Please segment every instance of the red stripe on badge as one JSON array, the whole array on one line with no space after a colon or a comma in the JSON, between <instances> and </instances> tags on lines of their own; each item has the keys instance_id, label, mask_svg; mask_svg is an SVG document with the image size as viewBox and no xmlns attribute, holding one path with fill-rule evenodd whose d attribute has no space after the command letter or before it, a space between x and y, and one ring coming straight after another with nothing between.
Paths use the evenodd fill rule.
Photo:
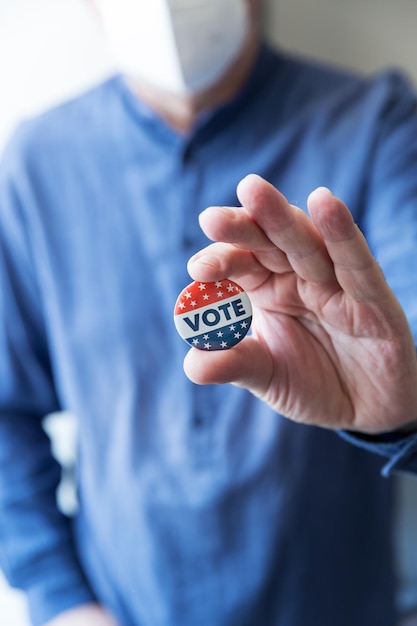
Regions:
<instances>
[{"instance_id":1,"label":"red stripe on badge","mask_svg":"<svg viewBox=\"0 0 417 626\"><path fill-rule=\"evenodd\" d=\"M180 293L175 306L174 314L178 315L219 302L243 291L241 287L232 281L224 279L220 281L206 283L200 282L194 282L189 285Z\"/></svg>"}]
</instances>

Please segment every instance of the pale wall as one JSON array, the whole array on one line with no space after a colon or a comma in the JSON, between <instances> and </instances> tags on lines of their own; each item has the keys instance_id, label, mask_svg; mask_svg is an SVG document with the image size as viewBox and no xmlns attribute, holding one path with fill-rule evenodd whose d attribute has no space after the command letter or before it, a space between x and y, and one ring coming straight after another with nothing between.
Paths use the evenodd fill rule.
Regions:
<instances>
[{"instance_id":1,"label":"pale wall","mask_svg":"<svg viewBox=\"0 0 417 626\"><path fill-rule=\"evenodd\" d=\"M417 85L417 2L413 0L269 0L265 7L267 29L272 38L285 47L323 59L332 61L367 72L373 71L387 66L397 66L405 69Z\"/></svg>"}]
</instances>

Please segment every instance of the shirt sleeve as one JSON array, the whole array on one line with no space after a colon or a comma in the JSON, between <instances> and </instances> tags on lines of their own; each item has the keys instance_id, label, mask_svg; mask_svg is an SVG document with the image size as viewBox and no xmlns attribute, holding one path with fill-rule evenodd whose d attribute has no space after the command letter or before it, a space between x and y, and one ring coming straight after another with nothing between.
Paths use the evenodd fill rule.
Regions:
<instances>
[{"instance_id":1,"label":"shirt sleeve","mask_svg":"<svg viewBox=\"0 0 417 626\"><path fill-rule=\"evenodd\" d=\"M371 452L389 458L388 462L384 465L381 472L383 476L387 477L393 474L412 474L417 475L417 433L405 434L399 432L383 433L379 435L368 435L346 431L338 431L342 438L355 445Z\"/></svg>"},{"instance_id":2,"label":"shirt sleeve","mask_svg":"<svg viewBox=\"0 0 417 626\"><path fill-rule=\"evenodd\" d=\"M18 185L23 188L27 183L16 164L15 156L8 150L0 165L0 441L0 565L10 584L26 592L31 619L35 626L40 626L61 612L81 603L93 601L93 597L85 579L77 558L72 537L71 521L57 510L56 491L60 478L60 468L51 454L50 442L42 427L44 416L60 409L54 386L46 330L44 326L39 288L37 284L30 238L26 231L22 200Z\"/></svg>"},{"instance_id":3,"label":"shirt sleeve","mask_svg":"<svg viewBox=\"0 0 417 626\"><path fill-rule=\"evenodd\" d=\"M417 346L417 105L414 91L400 74L390 73L380 87L385 90L379 114L375 121L375 128L367 179L367 186L363 204L364 208L361 224L366 238L374 255L381 267L388 283L405 311L416 344ZM417 419L417 416L410 416L410 421Z\"/></svg>"},{"instance_id":4,"label":"shirt sleeve","mask_svg":"<svg viewBox=\"0 0 417 626\"><path fill-rule=\"evenodd\" d=\"M387 75L381 85L385 92L376 127L369 173L368 184L363 223L364 233L374 255L378 261L390 286L393 290L405 312L417 346L417 113L415 93L405 78L396 72ZM389 459L381 471L384 476L399 473L417 474L417 433L406 434L396 431L373 436L351 432L340 432L341 436L352 443ZM417 419L417 415L410 415L410 422Z\"/></svg>"}]
</instances>

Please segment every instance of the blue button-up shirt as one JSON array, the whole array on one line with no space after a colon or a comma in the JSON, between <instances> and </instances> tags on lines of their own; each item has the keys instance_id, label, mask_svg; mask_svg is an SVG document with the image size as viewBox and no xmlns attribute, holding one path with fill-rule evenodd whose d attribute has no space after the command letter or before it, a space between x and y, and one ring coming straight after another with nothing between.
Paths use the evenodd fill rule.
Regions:
<instances>
[{"instance_id":1,"label":"blue button-up shirt","mask_svg":"<svg viewBox=\"0 0 417 626\"><path fill-rule=\"evenodd\" d=\"M370 80L276 54L264 46L248 82L235 100L205 116L187 136L176 133L135 98L118 76L86 94L20 127L5 154L0 173L0 563L12 583L26 590L35 626L80 602L96 599L112 611L123 626L394 626L395 573L392 552L392 503L390 482L380 477L381 460L327 431L295 425L275 414L244 390L228 386L196 386L186 379L181 366L187 347L175 331L172 318L177 295L189 281L185 268L188 257L207 243L196 218L207 205L236 205L236 183L251 171L268 178L295 204L305 209L308 192L324 184L348 204L405 309L417 338L417 128L414 95L399 74L384 74ZM65 409L77 417L79 430L78 465L79 512L73 525L58 512L53 494L60 476L41 426L43 415Z\"/></svg>"}]
</instances>

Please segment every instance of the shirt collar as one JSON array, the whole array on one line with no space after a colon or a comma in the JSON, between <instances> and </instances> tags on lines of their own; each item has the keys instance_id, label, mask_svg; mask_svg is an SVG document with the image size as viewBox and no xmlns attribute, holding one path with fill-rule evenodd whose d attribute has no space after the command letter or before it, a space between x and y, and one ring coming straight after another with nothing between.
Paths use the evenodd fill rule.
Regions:
<instances>
[{"instance_id":1,"label":"shirt collar","mask_svg":"<svg viewBox=\"0 0 417 626\"><path fill-rule=\"evenodd\" d=\"M199 116L192 131L186 135L181 134L171 127L148 105L135 94L121 74L115 75L114 80L130 113L138 122L147 126L155 132L161 133L167 138L172 137L173 140L185 141L195 139L197 135L205 134L209 128L211 132L227 123L231 116L240 109L254 97L262 85L268 78L271 70L277 71L272 59L277 57L264 41L260 47L255 63L245 83L239 92L232 100L218 107L203 111Z\"/></svg>"}]
</instances>

